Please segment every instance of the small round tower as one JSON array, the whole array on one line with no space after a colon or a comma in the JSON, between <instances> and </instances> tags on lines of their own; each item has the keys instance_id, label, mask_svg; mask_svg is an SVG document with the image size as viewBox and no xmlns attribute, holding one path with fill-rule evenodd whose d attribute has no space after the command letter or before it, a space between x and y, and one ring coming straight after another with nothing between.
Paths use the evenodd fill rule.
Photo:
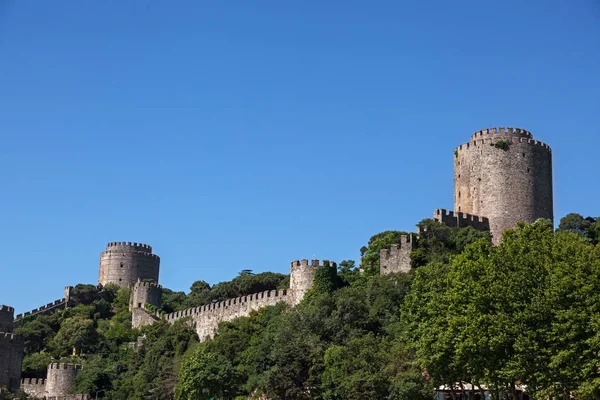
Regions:
<instances>
[{"instance_id":1,"label":"small round tower","mask_svg":"<svg viewBox=\"0 0 600 400\"><path fill-rule=\"evenodd\" d=\"M80 365L65 363L51 363L48 367L45 391L45 397L48 398L56 397L57 398L67 396L70 392L71 387L74 385L75 378L81 369Z\"/></svg>"},{"instance_id":2,"label":"small round tower","mask_svg":"<svg viewBox=\"0 0 600 400\"><path fill-rule=\"evenodd\" d=\"M11 333L0 332L0 387L6 386L10 392L16 393L20 388L22 364L24 347L24 341L21 336Z\"/></svg>"},{"instance_id":3,"label":"small round tower","mask_svg":"<svg viewBox=\"0 0 600 400\"><path fill-rule=\"evenodd\" d=\"M310 262L306 259L302 260L296 260L291 262L290 269L290 284L289 288L295 304L300 302L308 290L312 287L315 275L315 272L318 267L322 265L329 265L333 267L333 264L324 259L321 265L318 260L315 259Z\"/></svg>"},{"instance_id":4,"label":"small round tower","mask_svg":"<svg viewBox=\"0 0 600 400\"><path fill-rule=\"evenodd\" d=\"M539 218L553 219L552 160L552 153L549 145L533 139L531 132L517 128L492 128L474 132L469 142L458 147L454 153L454 197L455 211L489 218L490 229L495 243L500 242L503 230L516 227L517 222L533 222Z\"/></svg>"},{"instance_id":5,"label":"small round tower","mask_svg":"<svg viewBox=\"0 0 600 400\"><path fill-rule=\"evenodd\" d=\"M4 305L0 305L0 332L3 332L7 333L12 332L13 328L14 312L14 308L9 306Z\"/></svg>"},{"instance_id":6,"label":"small round tower","mask_svg":"<svg viewBox=\"0 0 600 400\"><path fill-rule=\"evenodd\" d=\"M108 283L114 283L122 287L131 287L139 280L151 280L158 282L159 275L160 257L152 253L152 247L146 244L127 242L112 242L107 245L106 250L101 253L98 284L104 285Z\"/></svg>"},{"instance_id":7,"label":"small round tower","mask_svg":"<svg viewBox=\"0 0 600 400\"><path fill-rule=\"evenodd\" d=\"M143 282L139 280L133 285L133 288L131 297L130 312L135 308L144 308L144 304L148 303L158 307L162 306L161 305L162 291L162 286L157 284L153 282Z\"/></svg>"}]
</instances>

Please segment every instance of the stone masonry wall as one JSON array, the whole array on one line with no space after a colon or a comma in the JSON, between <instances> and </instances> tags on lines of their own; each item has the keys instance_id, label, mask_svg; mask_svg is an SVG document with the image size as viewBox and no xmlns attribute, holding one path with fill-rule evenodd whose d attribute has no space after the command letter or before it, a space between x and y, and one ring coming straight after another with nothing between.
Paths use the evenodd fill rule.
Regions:
<instances>
[{"instance_id":1,"label":"stone masonry wall","mask_svg":"<svg viewBox=\"0 0 600 400\"><path fill-rule=\"evenodd\" d=\"M0 333L0 386L6 386L10 392L14 392L18 391L20 384L24 344L23 339L19 336L12 333Z\"/></svg>"},{"instance_id":2,"label":"stone masonry wall","mask_svg":"<svg viewBox=\"0 0 600 400\"><path fill-rule=\"evenodd\" d=\"M182 318L190 317L194 327L201 341L214 336L219 323L232 320L235 318L249 315L251 311L276 304L282 301L289 303L293 303L294 297L289 295L287 290L272 290L215 303L169 314L164 317L170 324Z\"/></svg>"},{"instance_id":3,"label":"stone masonry wall","mask_svg":"<svg viewBox=\"0 0 600 400\"><path fill-rule=\"evenodd\" d=\"M64 297L63 299L59 299L42 306L38 308L22 314L18 314L15 318L14 323L16 325L20 324L23 319L31 316L40 315L48 315L53 313L59 310L65 309L67 305L67 301Z\"/></svg>"},{"instance_id":4,"label":"stone masonry wall","mask_svg":"<svg viewBox=\"0 0 600 400\"><path fill-rule=\"evenodd\" d=\"M21 388L24 392L28 394L29 398L38 399L44 399L45 395L45 391L46 379L42 378L22 378L21 381Z\"/></svg>"},{"instance_id":5,"label":"stone masonry wall","mask_svg":"<svg viewBox=\"0 0 600 400\"><path fill-rule=\"evenodd\" d=\"M312 287L315 271L319 266L329 264L329 261L324 260L321 265L319 260L312 260L310 264L307 259L290 262L290 290L272 290L240 297L168 314L164 317L170 324L178 320L189 317L201 341L214 336L220 322L230 321L238 317L248 316L253 311L282 302L292 305L298 304L308 290ZM150 322L146 318L139 316L139 322ZM152 314L147 313L148 317L155 318Z\"/></svg>"},{"instance_id":6,"label":"stone masonry wall","mask_svg":"<svg viewBox=\"0 0 600 400\"><path fill-rule=\"evenodd\" d=\"M410 254L416 247L416 236L412 233L408 235L401 235L400 244L393 244L390 249L380 249L380 275L384 275L392 273L402 272L404 273L409 272L411 268L410 259Z\"/></svg>"},{"instance_id":7,"label":"stone masonry wall","mask_svg":"<svg viewBox=\"0 0 600 400\"><path fill-rule=\"evenodd\" d=\"M454 175L455 191L454 195L455 211L488 217L494 243L499 243L503 230L512 228L519 222L533 222L539 218L553 219L552 164L552 152L548 145L534 139L530 132L516 128L493 128L476 132L469 142L458 147L454 155ZM498 148L493 144L505 140L508 144L507 148Z\"/></svg>"},{"instance_id":8,"label":"stone masonry wall","mask_svg":"<svg viewBox=\"0 0 600 400\"><path fill-rule=\"evenodd\" d=\"M456 227L460 228L469 226L479 230L489 231L490 227L488 218L469 214L461 212L454 213L453 211L448 211L444 209L435 209L433 219L438 221L450 227Z\"/></svg>"},{"instance_id":9,"label":"stone masonry wall","mask_svg":"<svg viewBox=\"0 0 600 400\"><path fill-rule=\"evenodd\" d=\"M55 397L67 396L74 383L75 378L81 369L80 365L65 363L52 363L48 366L45 393L46 398Z\"/></svg>"},{"instance_id":10,"label":"stone masonry wall","mask_svg":"<svg viewBox=\"0 0 600 400\"><path fill-rule=\"evenodd\" d=\"M121 287L131 287L139 280L152 280L157 283L159 278L160 257L152 253L151 246L144 244L132 242L112 242L107 245L106 250L101 253L100 261L99 276L98 282L102 285L109 283L114 283Z\"/></svg>"}]
</instances>

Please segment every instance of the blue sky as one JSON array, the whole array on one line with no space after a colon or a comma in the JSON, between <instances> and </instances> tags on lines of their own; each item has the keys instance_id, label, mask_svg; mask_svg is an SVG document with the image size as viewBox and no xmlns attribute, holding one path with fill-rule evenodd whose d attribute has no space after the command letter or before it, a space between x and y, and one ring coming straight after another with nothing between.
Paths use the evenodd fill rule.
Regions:
<instances>
[{"instance_id":1,"label":"blue sky","mask_svg":"<svg viewBox=\"0 0 600 400\"><path fill-rule=\"evenodd\" d=\"M169 288L186 291L196 279L215 283L233 278L241 270L289 272L289 261L304 258L359 260L359 250L373 234L389 229L408 230L438 207L452 208L452 151L475 131L486 127L509 126L525 128L553 148L555 209L557 219L571 211L598 216L598 150L600 143L600 3L594 0L558 1L406 1L167 1L163 0L65 1L0 1L0 224L0 301L22 312L59 298L65 285L97 282L99 255L109 241L137 241L151 244L162 259L160 283Z\"/></svg>"}]
</instances>

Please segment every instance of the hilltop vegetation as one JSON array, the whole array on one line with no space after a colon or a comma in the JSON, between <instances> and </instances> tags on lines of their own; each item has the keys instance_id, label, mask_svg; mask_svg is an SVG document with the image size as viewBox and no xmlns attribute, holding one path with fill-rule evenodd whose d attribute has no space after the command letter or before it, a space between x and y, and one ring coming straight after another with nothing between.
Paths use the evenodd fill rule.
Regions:
<instances>
[{"instance_id":1,"label":"hilltop vegetation","mask_svg":"<svg viewBox=\"0 0 600 400\"><path fill-rule=\"evenodd\" d=\"M562 220L556 233L549 221L540 220L507 232L501 245L492 247L489 234L468 228L450 228L431 220L422 221L418 248L411 256L413 272L379 276L379 250L397 242L402 232L388 231L376 235L361 249L363 274L352 260L317 268L314 285L299 306L292 308L282 303L220 325L217 337L199 344L195 333L182 319L172 326L162 321L140 330L132 329L128 309L129 291L108 285L101 290L89 285L79 285L74 289L75 306L49 316L32 317L16 330L26 338L25 376L41 378L50 359L84 363L74 391L110 399L319 399L327 400L356 399L431 400L435 386L446 385L458 390L462 381L491 388L494 399L510 399L517 384L526 384L533 398L545 399L549 394L571 392L583 400L600 398L600 259L598 219L570 214ZM211 286L202 281L195 282L188 294L163 290L163 311L169 312L260 291L288 287L287 276L279 274L255 274L244 270L234 280Z\"/></svg>"}]
</instances>

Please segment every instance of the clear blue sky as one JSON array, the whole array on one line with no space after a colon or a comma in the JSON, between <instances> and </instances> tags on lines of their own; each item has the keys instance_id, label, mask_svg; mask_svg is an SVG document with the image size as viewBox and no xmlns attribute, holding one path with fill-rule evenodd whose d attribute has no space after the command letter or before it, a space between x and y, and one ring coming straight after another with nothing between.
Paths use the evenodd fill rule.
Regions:
<instances>
[{"instance_id":1,"label":"clear blue sky","mask_svg":"<svg viewBox=\"0 0 600 400\"><path fill-rule=\"evenodd\" d=\"M359 260L359 250L373 234L389 229L408 230L438 207L452 208L452 151L476 130L493 126L523 127L553 148L556 219L570 212L599 215L598 152L600 141L600 4L597 0L539 1L169 1L162 0L68 1L0 0L0 303L14 305L19 313L61 297L64 285L97 282L99 255L108 241L137 241L151 244L162 259L160 281L165 287L187 291L196 279L215 283L233 278L241 270L289 272L289 261L304 258Z\"/></svg>"}]
</instances>

